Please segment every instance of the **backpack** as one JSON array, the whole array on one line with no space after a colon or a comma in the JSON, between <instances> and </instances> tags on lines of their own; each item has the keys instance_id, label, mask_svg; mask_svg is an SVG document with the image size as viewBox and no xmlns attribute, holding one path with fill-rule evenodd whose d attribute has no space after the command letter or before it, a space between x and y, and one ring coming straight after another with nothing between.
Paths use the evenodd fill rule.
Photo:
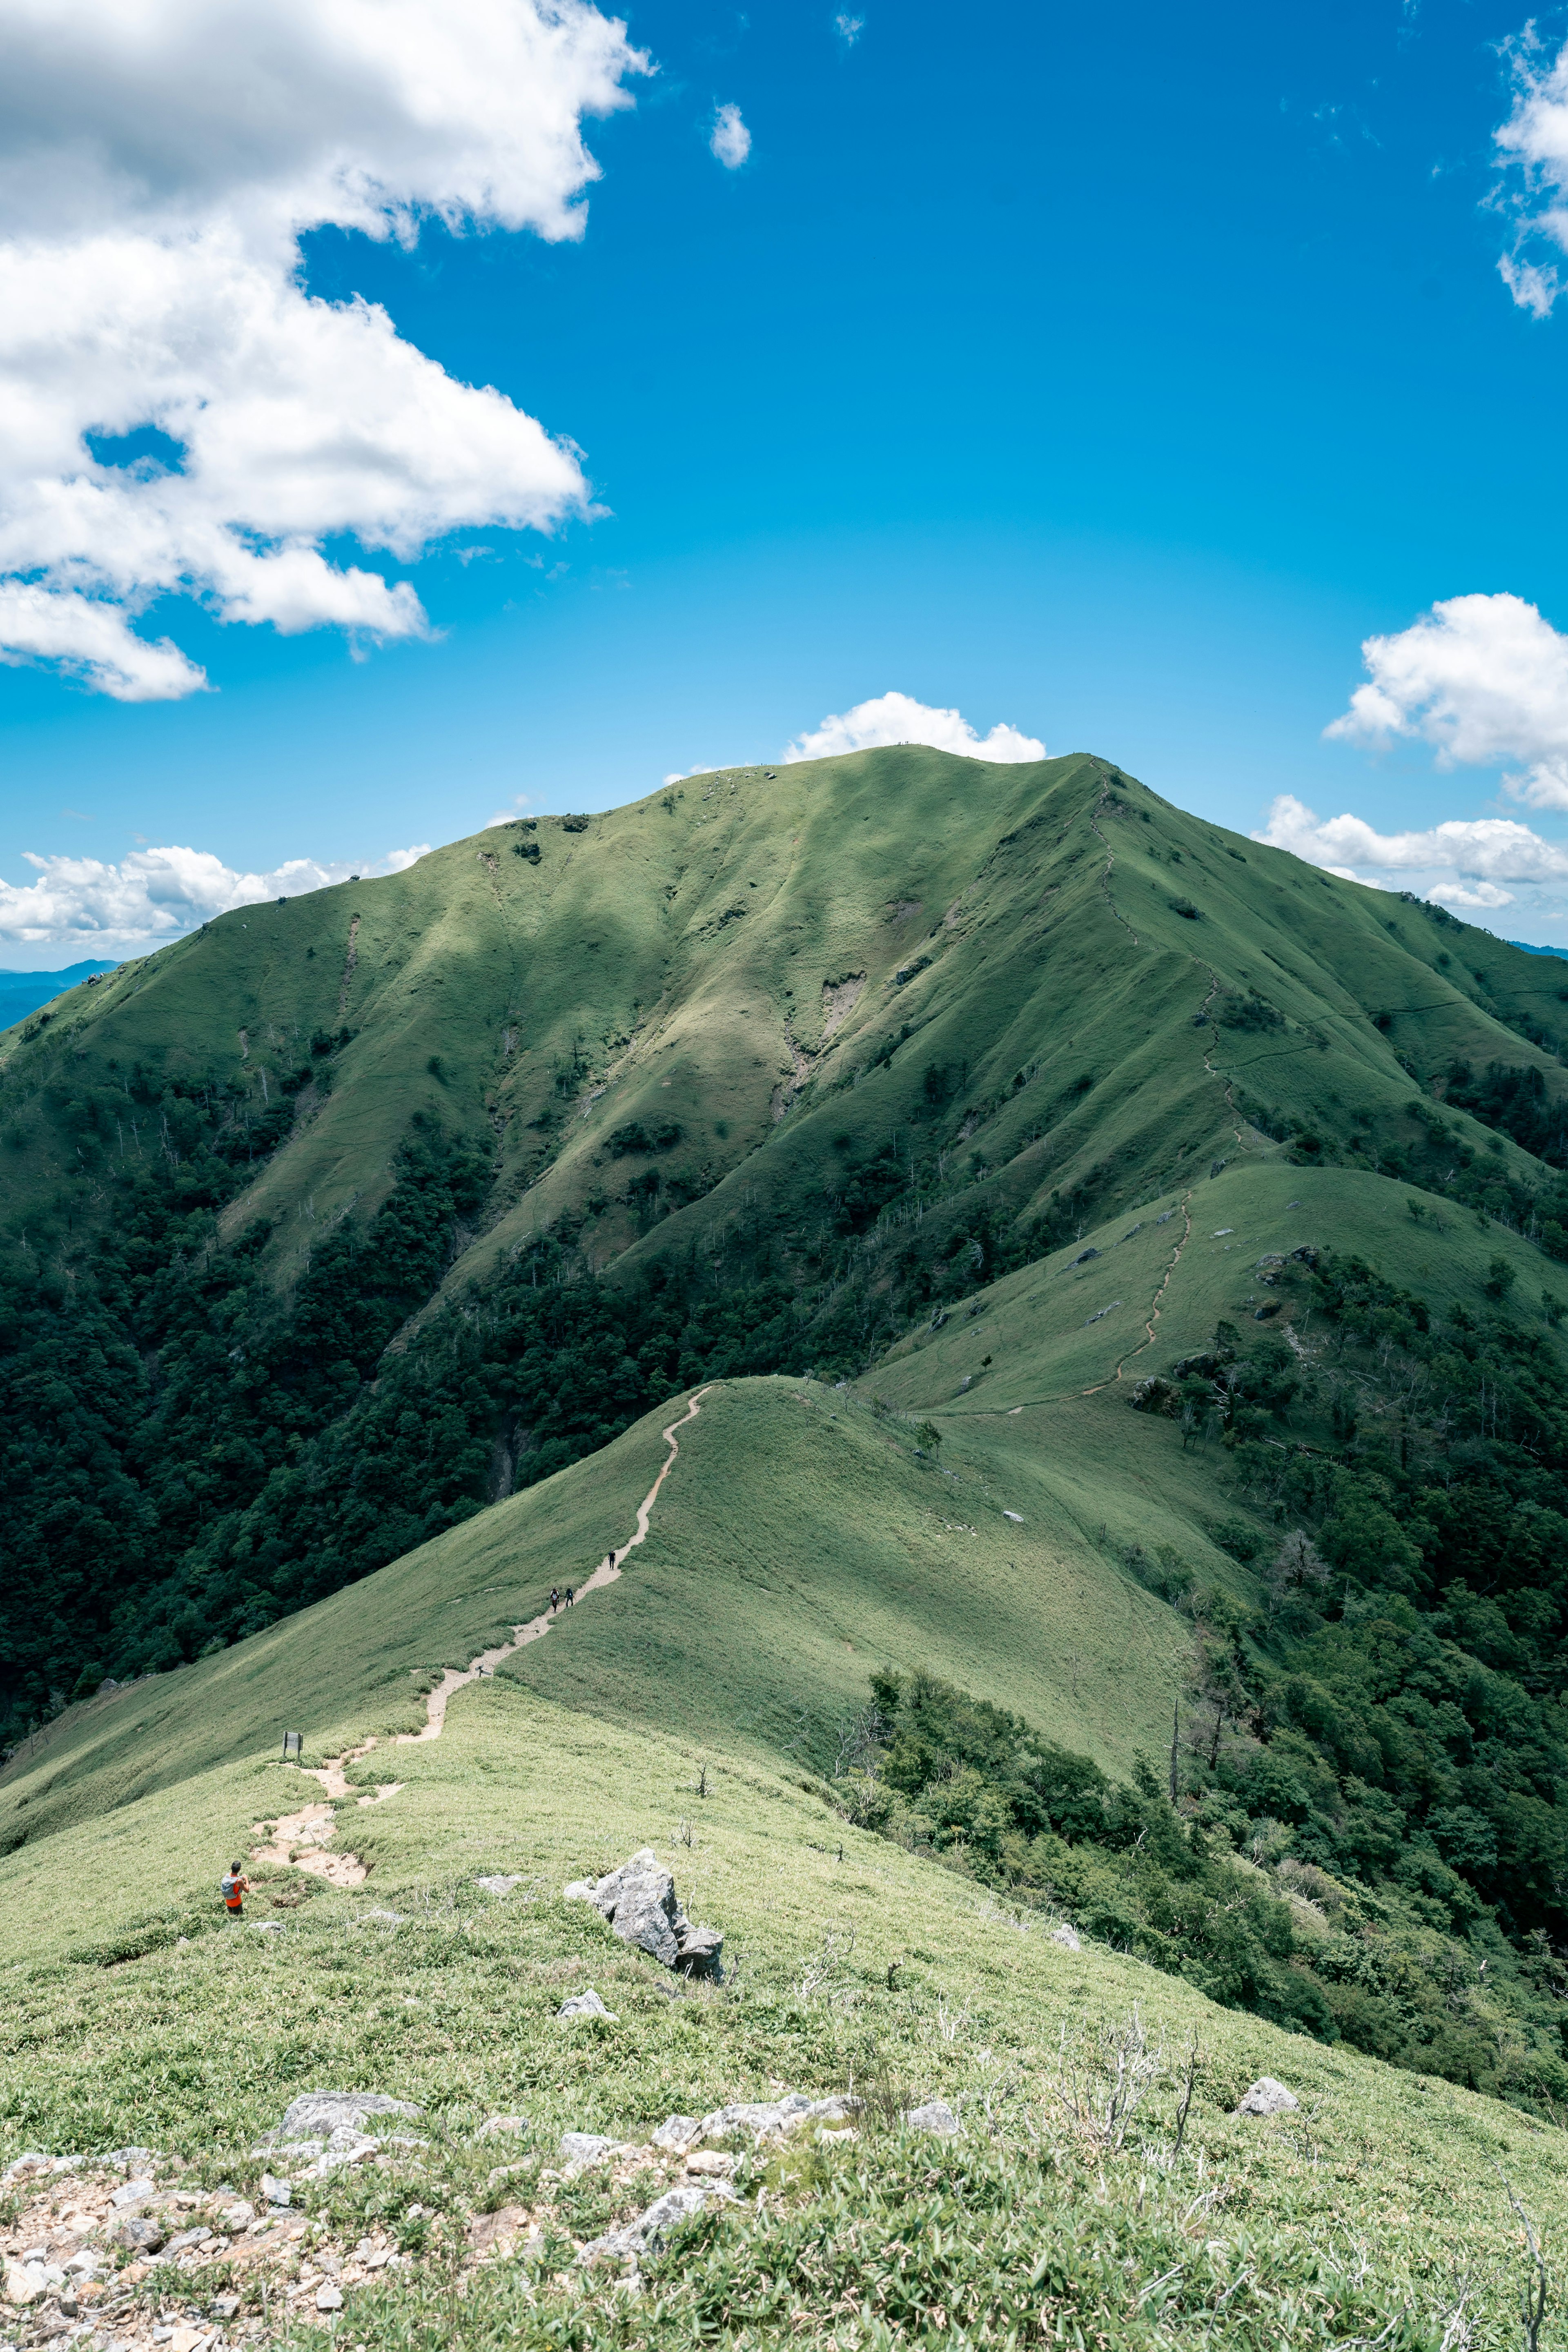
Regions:
<instances>
[{"instance_id":1,"label":"backpack","mask_svg":"<svg viewBox=\"0 0 1568 2352\"><path fill-rule=\"evenodd\" d=\"M220 1882L219 1893L226 1905L239 1893L239 1881L226 1873Z\"/></svg>"}]
</instances>

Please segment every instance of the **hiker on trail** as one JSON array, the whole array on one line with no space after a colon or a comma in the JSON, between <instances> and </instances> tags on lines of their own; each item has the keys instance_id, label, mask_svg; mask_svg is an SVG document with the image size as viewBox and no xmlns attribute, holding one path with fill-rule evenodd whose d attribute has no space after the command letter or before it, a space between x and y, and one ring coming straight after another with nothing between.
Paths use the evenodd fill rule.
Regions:
<instances>
[{"instance_id":1,"label":"hiker on trail","mask_svg":"<svg viewBox=\"0 0 1568 2352\"><path fill-rule=\"evenodd\" d=\"M552 1613L556 1611L560 1601L559 1588L552 1587L550 1598L550 1607Z\"/></svg>"},{"instance_id":2,"label":"hiker on trail","mask_svg":"<svg viewBox=\"0 0 1568 2352\"><path fill-rule=\"evenodd\" d=\"M569 1587L566 1590L565 1602L568 1609L574 1605L574 1588Z\"/></svg>"},{"instance_id":3,"label":"hiker on trail","mask_svg":"<svg viewBox=\"0 0 1568 2352\"><path fill-rule=\"evenodd\" d=\"M233 1861L220 1885L220 1891L229 1916L237 1919L243 1916L243 1897L249 1890L249 1882L243 1874L238 1861Z\"/></svg>"}]
</instances>

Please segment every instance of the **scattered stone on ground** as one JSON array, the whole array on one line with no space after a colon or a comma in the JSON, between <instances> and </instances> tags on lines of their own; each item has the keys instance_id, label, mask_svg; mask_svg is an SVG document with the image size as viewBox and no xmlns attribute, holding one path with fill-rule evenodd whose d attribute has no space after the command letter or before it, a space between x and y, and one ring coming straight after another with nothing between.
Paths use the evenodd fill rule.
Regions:
<instances>
[{"instance_id":1,"label":"scattered stone on ground","mask_svg":"<svg viewBox=\"0 0 1568 2352\"><path fill-rule=\"evenodd\" d=\"M1053 1930L1049 1939L1053 1943L1073 1951L1081 1950L1081 1939L1074 1927L1068 1923L1063 1922Z\"/></svg>"},{"instance_id":2,"label":"scattered stone on ground","mask_svg":"<svg viewBox=\"0 0 1568 2352\"><path fill-rule=\"evenodd\" d=\"M933 2099L906 2112L904 2121L912 2129L942 2137L962 2136L963 2127L958 2117L945 2102L940 2099Z\"/></svg>"},{"instance_id":3,"label":"scattered stone on ground","mask_svg":"<svg viewBox=\"0 0 1568 2352\"><path fill-rule=\"evenodd\" d=\"M95 2158L28 2154L5 2169L17 2220L0 2234L1 2347L13 2352L259 2352L306 2327L336 2325L359 2288L423 2266L424 2254L398 2250L394 2225L334 2225L330 2203L303 2214L293 2206L290 2181L268 2169L248 2196L228 2182L210 2190L181 2186L182 2163L138 2147ZM638 2260L712 2200L735 2201L731 2179L750 2151L807 2131L827 2141L852 2136L860 2102L844 2094L817 2100L795 2092L775 2099L732 2103L700 2118L675 2115L639 2146L585 2132L561 2137L558 2170L536 2171L536 2160L498 2168L489 2185L517 2176L516 2202L466 2218L467 2263L555 2258L575 2236L555 2189L591 2169L612 2214L635 2213L576 2251L579 2259L616 2258L635 2287ZM403 2150L426 2145L401 2133L374 2137L361 2124L419 2112L380 2093L313 2091L292 2101L264 2145L269 2160L317 2179L343 2161L399 2166ZM479 2135L528 2131L526 2116L491 2116ZM649 2169L667 2185L649 2204ZM424 2203L404 2209L410 2223L429 2213Z\"/></svg>"},{"instance_id":4,"label":"scattered stone on ground","mask_svg":"<svg viewBox=\"0 0 1568 2352\"><path fill-rule=\"evenodd\" d=\"M616 2013L609 2011L595 1990L590 1986L584 1992L565 2000L556 2013L558 2019L588 2016L601 2017L612 2022L619 2021Z\"/></svg>"},{"instance_id":5,"label":"scattered stone on ground","mask_svg":"<svg viewBox=\"0 0 1568 2352\"><path fill-rule=\"evenodd\" d=\"M558 2147L559 2158L570 2166L584 2168L596 2164L621 2151L622 2144L608 2137L581 2132L567 2132L562 2136Z\"/></svg>"},{"instance_id":6,"label":"scattered stone on ground","mask_svg":"<svg viewBox=\"0 0 1568 2352\"><path fill-rule=\"evenodd\" d=\"M1264 2076L1255 2081L1243 2095L1234 2112L1238 2116L1269 2116L1279 2113L1296 2110L1300 2102L1288 2088L1275 2078Z\"/></svg>"},{"instance_id":7,"label":"scattered stone on ground","mask_svg":"<svg viewBox=\"0 0 1568 2352\"><path fill-rule=\"evenodd\" d=\"M500 1899L509 1895L515 1887L523 1882L521 1874L510 1875L497 1874L477 1876L474 1884Z\"/></svg>"},{"instance_id":8,"label":"scattered stone on ground","mask_svg":"<svg viewBox=\"0 0 1568 2352\"><path fill-rule=\"evenodd\" d=\"M666 1966L693 1975L721 1980L722 1934L715 1929L692 1926L681 1910L675 1895L673 1879L650 1848L643 1848L597 1882L577 1881L563 1888L563 1899L591 1901L621 1939L640 1948Z\"/></svg>"}]
</instances>

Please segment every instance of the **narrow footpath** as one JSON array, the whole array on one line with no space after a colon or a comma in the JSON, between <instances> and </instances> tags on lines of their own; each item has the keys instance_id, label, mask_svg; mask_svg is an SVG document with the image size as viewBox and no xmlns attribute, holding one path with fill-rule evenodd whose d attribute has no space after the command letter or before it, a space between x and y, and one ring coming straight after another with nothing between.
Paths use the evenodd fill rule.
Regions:
<instances>
[{"instance_id":1,"label":"narrow footpath","mask_svg":"<svg viewBox=\"0 0 1568 2352\"><path fill-rule=\"evenodd\" d=\"M342 1887L363 1884L368 1870L356 1854L326 1851L335 1831L334 1805L353 1796L346 1769L379 1746L374 1736L318 1768L303 1768L321 1784L327 1801L311 1804L269 1825L258 1822L252 1833L265 1842L252 1849L251 1860L260 1865L292 1865ZM479 1654L466 1670L448 1669L426 1699L426 1723L417 1733L395 1735L393 1744L416 1744L441 1737L450 1699L463 1686L489 1675L506 1659L549 1633L564 1612L547 1611L513 1629L513 1639ZM576 1591L577 1601L619 1579L627 1555L647 1538L653 1509L662 1486L680 1451L676 1433L697 1417L709 1386L692 1392L685 1412L660 1432L669 1451L647 1495L637 1507L635 1530L622 1546L610 1551ZM373 1807L400 1794L404 1783L389 1783L356 1798L360 1808Z\"/></svg>"}]
</instances>

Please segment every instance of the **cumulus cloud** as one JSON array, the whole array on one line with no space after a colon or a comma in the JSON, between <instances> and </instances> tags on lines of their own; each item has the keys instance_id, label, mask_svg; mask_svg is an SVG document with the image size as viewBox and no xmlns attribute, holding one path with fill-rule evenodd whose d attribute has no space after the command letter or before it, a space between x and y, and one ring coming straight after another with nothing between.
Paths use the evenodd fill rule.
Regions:
<instances>
[{"instance_id":1,"label":"cumulus cloud","mask_svg":"<svg viewBox=\"0 0 1568 2352\"><path fill-rule=\"evenodd\" d=\"M1552 55L1532 24L1509 47L1513 72L1513 104L1508 119L1494 134L1500 159L1512 174L1503 203L1516 223L1513 247L1500 259L1499 269L1516 304L1539 319L1549 315L1563 288L1555 260L1529 258L1532 247L1568 253L1568 42Z\"/></svg>"},{"instance_id":2,"label":"cumulus cloud","mask_svg":"<svg viewBox=\"0 0 1568 2352\"><path fill-rule=\"evenodd\" d=\"M1047 757L1044 743L1026 736L1011 725L999 722L982 739L958 710L926 706L907 695L892 692L864 702L843 714L827 716L816 730L807 732L787 747L783 759L791 762L836 756L876 746L909 743L929 746L969 757L1000 762L1037 761Z\"/></svg>"},{"instance_id":3,"label":"cumulus cloud","mask_svg":"<svg viewBox=\"0 0 1568 2352\"><path fill-rule=\"evenodd\" d=\"M1384 835L1359 817L1347 813L1326 820L1288 793L1273 801L1266 826L1251 837L1284 849L1343 877L1385 887L1415 886L1419 894L1457 908L1494 909L1512 903L1515 892L1502 887L1560 886L1568 880L1568 851L1512 819L1451 820L1426 829Z\"/></svg>"},{"instance_id":4,"label":"cumulus cloud","mask_svg":"<svg viewBox=\"0 0 1568 2352\"><path fill-rule=\"evenodd\" d=\"M719 106L710 141L710 151L727 170L735 170L744 163L751 152L752 137L737 105L731 103Z\"/></svg>"},{"instance_id":5,"label":"cumulus cloud","mask_svg":"<svg viewBox=\"0 0 1568 2352\"><path fill-rule=\"evenodd\" d=\"M464 384L401 337L380 305L315 299L301 284L300 235L328 225L412 246L425 220L577 238L584 227L584 190L597 174L581 125L631 102L625 83L649 66L619 23L578 0L0 0L0 659L52 663L121 700L171 699L201 688L204 674L167 636L144 637L135 625L157 597L195 596L220 619L295 631L332 625L368 639L417 636L428 625L412 585L321 551L342 537L405 564L448 532L477 526L549 530L592 509L578 452L492 388Z\"/></svg>"},{"instance_id":6,"label":"cumulus cloud","mask_svg":"<svg viewBox=\"0 0 1568 2352\"><path fill-rule=\"evenodd\" d=\"M847 47L853 47L864 28L865 18L841 11L835 18L835 27Z\"/></svg>"},{"instance_id":7,"label":"cumulus cloud","mask_svg":"<svg viewBox=\"0 0 1568 2352\"><path fill-rule=\"evenodd\" d=\"M174 845L141 848L116 864L84 858L24 854L38 878L16 887L0 880L0 941L111 952L122 957L146 952L233 908L299 895L356 877L401 872L428 853L428 844L393 851L375 863L321 862L309 857L290 859L270 873L245 873L228 867L214 853Z\"/></svg>"},{"instance_id":8,"label":"cumulus cloud","mask_svg":"<svg viewBox=\"0 0 1568 2352\"><path fill-rule=\"evenodd\" d=\"M1410 627L1393 635L1370 637L1361 648L1371 681L1354 690L1349 710L1324 730L1328 737L1375 747L1396 736L1424 740L1436 748L1440 765L1497 765L1522 761L1525 772L1509 779L1510 789L1535 807L1568 808L1568 637L1559 634L1533 605L1511 594L1469 594L1437 603Z\"/></svg>"}]
</instances>

